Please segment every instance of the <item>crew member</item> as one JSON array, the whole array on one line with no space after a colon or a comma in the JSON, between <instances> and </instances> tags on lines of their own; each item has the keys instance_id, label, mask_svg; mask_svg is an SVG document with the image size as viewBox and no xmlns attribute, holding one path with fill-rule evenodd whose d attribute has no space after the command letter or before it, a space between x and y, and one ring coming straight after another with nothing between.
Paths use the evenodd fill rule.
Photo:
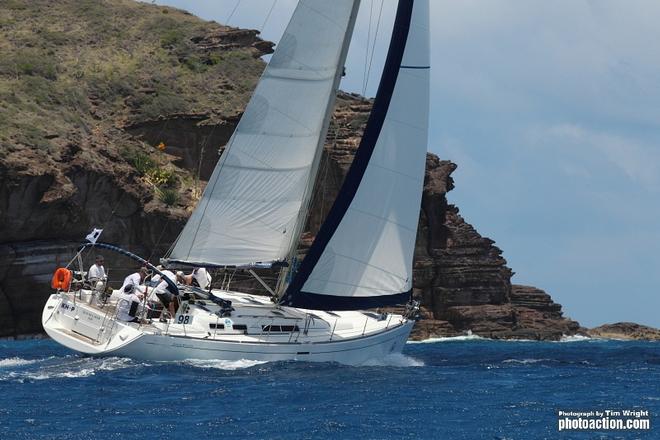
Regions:
<instances>
[{"instance_id":1,"label":"crew member","mask_svg":"<svg viewBox=\"0 0 660 440\"><path fill-rule=\"evenodd\" d=\"M95 264L92 265L89 270L87 275L88 281L92 282L101 281L106 279L106 272L104 266L103 267L104 261L104 257L101 255L97 255L95 260Z\"/></svg>"},{"instance_id":2,"label":"crew member","mask_svg":"<svg viewBox=\"0 0 660 440\"><path fill-rule=\"evenodd\" d=\"M176 309L178 306L178 301L175 294L171 292L168 283L157 273L152 279L152 283L157 283L152 291L162 303L164 307L164 311L168 310L171 318L176 314ZM176 283L176 278L175 274L168 270L164 269L160 269L160 265L158 268L162 274L174 283ZM164 312L161 316L161 321L164 321Z\"/></svg>"},{"instance_id":3,"label":"crew member","mask_svg":"<svg viewBox=\"0 0 660 440\"><path fill-rule=\"evenodd\" d=\"M211 276L206 269L202 267L203 268L195 268L189 275L185 275L182 271L177 272L177 281L178 281L184 284L199 287L203 290L207 290L210 286L212 281L212 277Z\"/></svg>"},{"instance_id":4,"label":"crew member","mask_svg":"<svg viewBox=\"0 0 660 440\"><path fill-rule=\"evenodd\" d=\"M127 285L131 284L136 286L140 286L143 282L148 274L148 270L146 267L142 267L139 271L131 274L127 276L124 280L121 290L123 290Z\"/></svg>"},{"instance_id":5,"label":"crew member","mask_svg":"<svg viewBox=\"0 0 660 440\"><path fill-rule=\"evenodd\" d=\"M137 291L135 284L128 284L122 291L117 304L117 319L126 322L139 322L139 318L137 316L137 312L139 305L143 298L143 294Z\"/></svg>"}]
</instances>

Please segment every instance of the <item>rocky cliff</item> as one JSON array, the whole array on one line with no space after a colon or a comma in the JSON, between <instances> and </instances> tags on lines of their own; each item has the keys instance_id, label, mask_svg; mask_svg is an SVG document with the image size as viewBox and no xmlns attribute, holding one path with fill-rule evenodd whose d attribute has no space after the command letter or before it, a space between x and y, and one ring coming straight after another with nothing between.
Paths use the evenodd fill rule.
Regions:
<instances>
[{"instance_id":1,"label":"rocky cliff","mask_svg":"<svg viewBox=\"0 0 660 440\"><path fill-rule=\"evenodd\" d=\"M255 31L235 29L199 20L182 11L124 0L106 1L13 1L0 3L3 56L0 60L0 278L0 337L39 332L41 309L49 292L48 281L54 268L70 258L81 238L93 227L104 227L103 238L153 259L163 254L177 235L198 198L224 144L230 136L264 65L258 57L271 51L272 44L259 39ZM457 165L429 153L416 249L414 295L422 301L422 319L416 326L414 337L449 336L468 331L494 338L556 339L576 331L580 325L563 317L559 305L540 289L510 284L512 273L493 241L482 236L459 215L459 209L447 202L446 194L454 187L451 175ZM372 103L355 95L340 94L324 151L307 232L302 236L301 251L309 244L335 198L355 152ZM108 260L113 279L118 283L130 267L120 260Z\"/></svg>"}]
</instances>

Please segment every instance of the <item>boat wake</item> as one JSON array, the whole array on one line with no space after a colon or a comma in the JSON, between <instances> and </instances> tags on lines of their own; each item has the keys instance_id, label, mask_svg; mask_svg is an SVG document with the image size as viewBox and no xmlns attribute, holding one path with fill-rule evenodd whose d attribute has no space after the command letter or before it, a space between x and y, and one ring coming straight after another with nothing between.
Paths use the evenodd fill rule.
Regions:
<instances>
[{"instance_id":1,"label":"boat wake","mask_svg":"<svg viewBox=\"0 0 660 440\"><path fill-rule=\"evenodd\" d=\"M266 361L257 361L244 359L232 361L226 360L198 360L193 359L189 360L183 361L184 364L199 368L209 369L234 370L243 369L266 363Z\"/></svg>"},{"instance_id":2,"label":"boat wake","mask_svg":"<svg viewBox=\"0 0 660 440\"><path fill-rule=\"evenodd\" d=\"M11 357L13 358L0 359L0 369L6 369L4 368L29 365L39 361L37 360L33 360L25 359L18 357Z\"/></svg>"},{"instance_id":3,"label":"boat wake","mask_svg":"<svg viewBox=\"0 0 660 440\"><path fill-rule=\"evenodd\" d=\"M99 372L110 371L133 367L139 365L127 358L95 358L71 356L57 357L53 356L48 358L36 359L25 359L17 357L0 359L0 382L13 381L19 382L69 378L82 378L91 376Z\"/></svg>"}]
</instances>

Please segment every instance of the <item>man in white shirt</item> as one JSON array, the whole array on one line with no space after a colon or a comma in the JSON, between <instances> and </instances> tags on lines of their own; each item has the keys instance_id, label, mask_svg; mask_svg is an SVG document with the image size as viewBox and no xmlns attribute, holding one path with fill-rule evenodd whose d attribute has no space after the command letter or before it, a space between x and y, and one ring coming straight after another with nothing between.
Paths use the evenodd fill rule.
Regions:
<instances>
[{"instance_id":1,"label":"man in white shirt","mask_svg":"<svg viewBox=\"0 0 660 440\"><path fill-rule=\"evenodd\" d=\"M131 274L127 276L124 280L121 290L123 290L127 285L131 284L136 286L136 287L141 285L146 277L148 273L147 267L142 267L139 271Z\"/></svg>"},{"instance_id":2,"label":"man in white shirt","mask_svg":"<svg viewBox=\"0 0 660 440\"><path fill-rule=\"evenodd\" d=\"M195 281L199 287L203 290L207 290L210 286L212 281L212 277L211 276L206 269L202 267L203 268L195 268L192 273L193 279L192 283L194 286Z\"/></svg>"},{"instance_id":3,"label":"man in white shirt","mask_svg":"<svg viewBox=\"0 0 660 440\"><path fill-rule=\"evenodd\" d=\"M139 322L139 318L137 316L139 305L143 298L142 294L136 291L136 286L133 284L128 284L122 291L117 304L117 319L126 322Z\"/></svg>"},{"instance_id":4,"label":"man in white shirt","mask_svg":"<svg viewBox=\"0 0 660 440\"><path fill-rule=\"evenodd\" d=\"M203 290L207 290L211 284L212 278L206 269L202 267L203 268L195 268L189 275L185 275L182 271L177 272L177 281L178 281L187 285L191 285L199 287Z\"/></svg>"},{"instance_id":5,"label":"man in white shirt","mask_svg":"<svg viewBox=\"0 0 660 440\"><path fill-rule=\"evenodd\" d=\"M103 264L104 264L104 257L100 255L96 255L95 264L91 266L89 270L87 275L88 281L93 282L105 280L106 274Z\"/></svg>"},{"instance_id":6,"label":"man in white shirt","mask_svg":"<svg viewBox=\"0 0 660 440\"><path fill-rule=\"evenodd\" d=\"M152 278L152 282L157 282L156 286L153 288L152 293L156 295L163 305L169 312L171 317L174 317L178 303L175 295L169 290L169 286L167 282L163 280L159 273ZM163 269L160 270L162 274L174 283L176 283L176 278L175 274L168 270Z\"/></svg>"}]
</instances>

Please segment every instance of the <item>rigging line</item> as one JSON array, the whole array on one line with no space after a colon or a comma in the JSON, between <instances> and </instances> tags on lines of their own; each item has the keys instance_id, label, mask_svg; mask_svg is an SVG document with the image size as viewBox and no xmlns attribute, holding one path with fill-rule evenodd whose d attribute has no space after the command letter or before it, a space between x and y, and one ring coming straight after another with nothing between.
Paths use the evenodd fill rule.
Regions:
<instances>
[{"instance_id":1,"label":"rigging line","mask_svg":"<svg viewBox=\"0 0 660 440\"><path fill-rule=\"evenodd\" d=\"M362 94L364 97L366 87L367 69L368 62L369 56L369 48L371 37L371 32L373 17L373 1L375 0L370 0L370 10L368 30L366 46L365 55L363 74L362 90Z\"/></svg>"},{"instance_id":2,"label":"rigging line","mask_svg":"<svg viewBox=\"0 0 660 440\"><path fill-rule=\"evenodd\" d=\"M227 19L225 21L225 25L229 26L229 23L234 14L240 5L242 0L237 0L237 2L231 12Z\"/></svg>"},{"instance_id":3,"label":"rigging line","mask_svg":"<svg viewBox=\"0 0 660 440\"><path fill-rule=\"evenodd\" d=\"M368 85L371 67L372 67L373 59L375 51L375 47L381 22L382 12L383 10L384 0L381 0L381 3L378 18L376 29L371 52L371 57L370 59L366 77L365 92Z\"/></svg>"},{"instance_id":4,"label":"rigging line","mask_svg":"<svg viewBox=\"0 0 660 440\"><path fill-rule=\"evenodd\" d=\"M264 21L261 27L261 32L263 35L263 31L274 9L276 5L278 0L274 0L269 11L268 12Z\"/></svg>"},{"instance_id":5,"label":"rigging line","mask_svg":"<svg viewBox=\"0 0 660 440\"><path fill-rule=\"evenodd\" d=\"M195 176L195 195L197 190L201 179L201 172L202 162L204 157L204 153L210 141L211 140L216 129L219 124L213 124L210 132L208 136L203 139L201 146L196 175ZM201 200L201 193L200 198Z\"/></svg>"},{"instance_id":6,"label":"rigging line","mask_svg":"<svg viewBox=\"0 0 660 440\"><path fill-rule=\"evenodd\" d=\"M152 249L152 251L148 259L146 260L151 263L152 258L153 258L157 248L158 248L168 226L170 221L170 220L169 216L165 224L157 241Z\"/></svg>"}]
</instances>

